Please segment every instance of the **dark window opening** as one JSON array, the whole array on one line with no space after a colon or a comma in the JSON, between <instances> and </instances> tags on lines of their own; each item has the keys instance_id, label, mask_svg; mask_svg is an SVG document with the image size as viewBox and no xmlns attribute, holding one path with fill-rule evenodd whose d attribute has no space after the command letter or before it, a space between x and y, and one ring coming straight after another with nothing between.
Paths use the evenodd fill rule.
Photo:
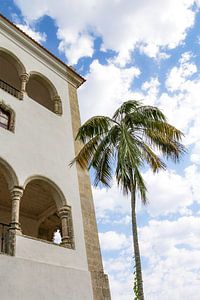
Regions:
<instances>
[{"instance_id":1,"label":"dark window opening","mask_svg":"<svg viewBox=\"0 0 200 300\"><path fill-rule=\"evenodd\" d=\"M10 113L5 111L4 109L0 108L0 127L7 129L9 129L10 119Z\"/></svg>"}]
</instances>

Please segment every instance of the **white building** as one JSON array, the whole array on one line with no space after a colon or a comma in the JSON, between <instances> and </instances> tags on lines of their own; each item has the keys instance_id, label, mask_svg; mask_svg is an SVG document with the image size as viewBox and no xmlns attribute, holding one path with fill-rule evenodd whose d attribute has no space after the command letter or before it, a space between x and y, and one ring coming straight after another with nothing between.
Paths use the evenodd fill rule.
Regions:
<instances>
[{"instance_id":1,"label":"white building","mask_svg":"<svg viewBox=\"0 0 200 300\"><path fill-rule=\"evenodd\" d=\"M70 169L69 164L80 146L73 141L80 124L77 96L76 90L85 80L73 70L25 34L0 14L0 237L1 241L0 250L0 291L2 300L41 300L50 299L83 300L110 300L109 286L107 278L103 270L90 184L88 174L75 165ZM61 231L62 241L58 246L53 238L56 231Z\"/></svg>"}]
</instances>

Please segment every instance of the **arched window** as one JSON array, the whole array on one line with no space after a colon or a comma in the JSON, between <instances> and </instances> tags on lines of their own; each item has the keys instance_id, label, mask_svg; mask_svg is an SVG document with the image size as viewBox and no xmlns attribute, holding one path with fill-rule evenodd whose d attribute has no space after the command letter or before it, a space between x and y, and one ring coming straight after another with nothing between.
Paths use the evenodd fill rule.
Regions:
<instances>
[{"instance_id":1,"label":"arched window","mask_svg":"<svg viewBox=\"0 0 200 300\"><path fill-rule=\"evenodd\" d=\"M25 74L25 69L21 62L19 60L15 55L4 49L0 48L0 88L19 99L22 99L21 86L21 76L24 72Z\"/></svg>"},{"instance_id":2,"label":"arched window","mask_svg":"<svg viewBox=\"0 0 200 300\"><path fill-rule=\"evenodd\" d=\"M9 164L0 157L0 254L1 252L6 253L4 252L8 253L8 247L9 239L8 237L9 233L8 228L9 230L9 225L11 221L12 200L11 198L10 191L11 187L19 185L18 184L18 180L16 175L14 171Z\"/></svg>"},{"instance_id":3,"label":"arched window","mask_svg":"<svg viewBox=\"0 0 200 300\"><path fill-rule=\"evenodd\" d=\"M27 84L26 89L28 96L35 101L49 110L57 114L61 115L62 113L62 107L60 98L57 94L57 92L55 88L51 82L46 78L42 75L37 73L31 73L30 76L29 80Z\"/></svg>"},{"instance_id":4,"label":"arched window","mask_svg":"<svg viewBox=\"0 0 200 300\"><path fill-rule=\"evenodd\" d=\"M8 105L7 105L2 101L0 101L0 127L11 131L14 132L15 128L15 113L13 109Z\"/></svg>"},{"instance_id":5,"label":"arched window","mask_svg":"<svg viewBox=\"0 0 200 300\"><path fill-rule=\"evenodd\" d=\"M24 235L51 242L58 243L58 239L55 238L55 233L59 234L60 231L62 238L62 245L66 247L74 249L73 224L72 225L71 207L66 205L64 197L62 193L56 185L46 178L38 176L29 179L26 185L24 191L24 193L21 199L20 210L20 220L22 232Z\"/></svg>"}]
</instances>

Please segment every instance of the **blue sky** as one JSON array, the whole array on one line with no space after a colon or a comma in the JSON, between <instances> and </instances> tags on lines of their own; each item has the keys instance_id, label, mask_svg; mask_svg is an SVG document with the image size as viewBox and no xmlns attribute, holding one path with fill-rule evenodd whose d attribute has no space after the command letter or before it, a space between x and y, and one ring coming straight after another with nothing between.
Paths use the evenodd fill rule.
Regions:
<instances>
[{"instance_id":1,"label":"blue sky","mask_svg":"<svg viewBox=\"0 0 200 300\"><path fill-rule=\"evenodd\" d=\"M93 0L77 1L34 0L30 1L20 0L2 0L0 8L3 14L68 64L74 66L79 73L86 77L87 81L79 90L79 103L83 121L94 114L111 114L126 99L142 99L144 103L159 106L172 124L183 131L185 136L183 141L189 151L179 165L168 164L168 170L155 175L148 170L142 171L148 187L149 206L143 207L138 202L138 219L146 299L151 300L189 300L197 300L200 292L200 146L200 78L199 74L200 64L200 1L186 0L146 0L101 1ZM109 276L113 300L132 300L132 247L129 198L122 196L114 181L111 189L93 188L97 216L105 269Z\"/></svg>"}]
</instances>

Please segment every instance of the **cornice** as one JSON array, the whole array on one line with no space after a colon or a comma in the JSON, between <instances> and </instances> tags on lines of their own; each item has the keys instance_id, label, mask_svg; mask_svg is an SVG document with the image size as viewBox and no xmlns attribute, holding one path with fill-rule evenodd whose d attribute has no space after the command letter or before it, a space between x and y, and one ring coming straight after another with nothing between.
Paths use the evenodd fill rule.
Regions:
<instances>
[{"instance_id":1,"label":"cornice","mask_svg":"<svg viewBox=\"0 0 200 300\"><path fill-rule=\"evenodd\" d=\"M60 75L71 84L77 88L85 82L85 79L81 76L73 69L67 65L57 57L50 52L45 48L33 39L20 29L1 14L0 15L0 24L2 29L1 31L2 35L4 29L5 34L10 36L10 39L23 49L31 52L31 55L39 60L43 63L45 63Z\"/></svg>"}]
</instances>

